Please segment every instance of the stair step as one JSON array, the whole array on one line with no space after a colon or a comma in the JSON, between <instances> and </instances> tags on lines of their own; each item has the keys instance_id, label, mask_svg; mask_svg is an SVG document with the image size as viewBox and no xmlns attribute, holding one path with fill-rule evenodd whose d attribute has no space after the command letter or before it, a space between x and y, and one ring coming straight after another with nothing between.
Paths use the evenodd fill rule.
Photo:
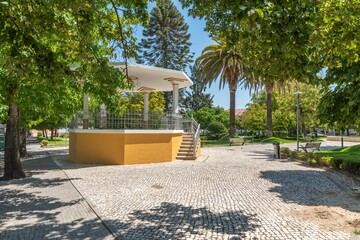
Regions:
<instances>
[{"instance_id":1,"label":"stair step","mask_svg":"<svg viewBox=\"0 0 360 240\"><path fill-rule=\"evenodd\" d=\"M193 148L183 148L181 149L180 147L179 152L193 152Z\"/></svg>"},{"instance_id":2,"label":"stair step","mask_svg":"<svg viewBox=\"0 0 360 240\"><path fill-rule=\"evenodd\" d=\"M185 143L181 144L181 146L179 147L188 148L192 147L195 145L191 143L192 144L183 144Z\"/></svg>"},{"instance_id":3,"label":"stair step","mask_svg":"<svg viewBox=\"0 0 360 240\"><path fill-rule=\"evenodd\" d=\"M186 142L193 142L195 140L191 139L184 139L181 141Z\"/></svg>"},{"instance_id":4,"label":"stair step","mask_svg":"<svg viewBox=\"0 0 360 240\"><path fill-rule=\"evenodd\" d=\"M178 153L183 152L181 153L187 152L191 152L192 153L193 152L193 148L189 148L185 149L179 149Z\"/></svg>"},{"instance_id":5,"label":"stair step","mask_svg":"<svg viewBox=\"0 0 360 240\"><path fill-rule=\"evenodd\" d=\"M191 153L187 152L179 152L177 155L178 157L183 156L192 157L192 153L193 155L192 151Z\"/></svg>"},{"instance_id":6,"label":"stair step","mask_svg":"<svg viewBox=\"0 0 360 240\"><path fill-rule=\"evenodd\" d=\"M196 158L192 157L176 157L177 160L196 160Z\"/></svg>"},{"instance_id":7,"label":"stair step","mask_svg":"<svg viewBox=\"0 0 360 240\"><path fill-rule=\"evenodd\" d=\"M197 159L193 156L194 144L194 134L192 133L183 133L182 142L177 155L176 158L176 159L181 160L195 160Z\"/></svg>"}]
</instances>

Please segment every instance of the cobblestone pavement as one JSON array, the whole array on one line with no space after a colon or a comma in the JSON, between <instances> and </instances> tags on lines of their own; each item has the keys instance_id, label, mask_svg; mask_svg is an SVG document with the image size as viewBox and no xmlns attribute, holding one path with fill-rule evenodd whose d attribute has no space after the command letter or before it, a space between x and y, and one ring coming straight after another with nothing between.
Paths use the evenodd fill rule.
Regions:
<instances>
[{"instance_id":1,"label":"cobblestone pavement","mask_svg":"<svg viewBox=\"0 0 360 240\"><path fill-rule=\"evenodd\" d=\"M23 160L23 167L27 174L31 174L32 176L24 179L7 181L0 182L0 240L18 240L59 239L87 239L91 240L104 239L114 239L113 236L82 197L76 190L64 172L51 160L49 156L38 144L33 142L27 146L31 157ZM3 153L0 154L0 173L3 174ZM56 150L51 152L55 154Z\"/></svg>"},{"instance_id":2,"label":"cobblestone pavement","mask_svg":"<svg viewBox=\"0 0 360 240\"><path fill-rule=\"evenodd\" d=\"M273 146L269 144L210 148L202 148L202 157L196 161L178 161L167 163L124 166L105 166L73 164L67 161L65 156L54 156L75 185L119 239L242 239L334 239L338 240L351 238L351 233L344 231L325 231L315 223L289 216L291 212L301 206L327 206L344 208L351 211L351 207L339 205L326 193L348 193L351 188L349 179L319 168L310 168L295 162L273 159ZM321 144L326 148L336 147L334 142ZM293 149L295 144L286 144Z\"/></svg>"}]
</instances>

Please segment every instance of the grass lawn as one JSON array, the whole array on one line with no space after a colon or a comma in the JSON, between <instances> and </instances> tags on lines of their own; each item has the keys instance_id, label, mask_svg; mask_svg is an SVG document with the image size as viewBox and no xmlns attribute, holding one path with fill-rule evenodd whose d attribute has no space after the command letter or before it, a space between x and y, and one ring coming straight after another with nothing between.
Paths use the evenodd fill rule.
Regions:
<instances>
[{"instance_id":1,"label":"grass lawn","mask_svg":"<svg viewBox=\"0 0 360 240\"><path fill-rule=\"evenodd\" d=\"M296 139L290 139L273 137L267 138L269 137L263 137L259 138L254 138L254 143L272 143L276 142L281 143L296 143ZM202 137L202 142L204 147L224 146L229 146L229 138L227 137L217 140L213 140L207 139L204 137ZM322 141L323 138L318 138L314 141ZM301 138L300 141L300 142L304 142Z\"/></svg>"},{"instance_id":2,"label":"grass lawn","mask_svg":"<svg viewBox=\"0 0 360 240\"><path fill-rule=\"evenodd\" d=\"M348 161L360 163L360 145L354 145L356 146L352 146L343 148L317 152L315 153L316 155L325 156L336 158L340 158L344 160L344 161Z\"/></svg>"},{"instance_id":3,"label":"grass lawn","mask_svg":"<svg viewBox=\"0 0 360 240\"><path fill-rule=\"evenodd\" d=\"M274 137L263 137L259 138L254 138L254 142L259 143L275 143L273 142L282 143L294 143L296 142L296 138L295 140L293 139L289 139Z\"/></svg>"},{"instance_id":4,"label":"grass lawn","mask_svg":"<svg viewBox=\"0 0 360 240\"><path fill-rule=\"evenodd\" d=\"M46 146L65 146L69 145L69 140L70 139L66 138L57 137L52 140L49 139L51 138L39 137L38 136L38 140L41 142L43 140L48 140L48 145Z\"/></svg>"},{"instance_id":5,"label":"grass lawn","mask_svg":"<svg viewBox=\"0 0 360 240\"><path fill-rule=\"evenodd\" d=\"M229 138L224 138L217 140L203 139L202 137L202 141L203 147L207 147L222 146L229 146Z\"/></svg>"}]
</instances>

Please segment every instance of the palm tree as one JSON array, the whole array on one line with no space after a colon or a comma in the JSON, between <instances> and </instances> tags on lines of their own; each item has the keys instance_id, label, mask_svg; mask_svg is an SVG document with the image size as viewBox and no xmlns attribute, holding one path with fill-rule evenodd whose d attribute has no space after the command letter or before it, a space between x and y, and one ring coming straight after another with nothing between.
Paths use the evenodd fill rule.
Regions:
<instances>
[{"instance_id":1,"label":"palm tree","mask_svg":"<svg viewBox=\"0 0 360 240\"><path fill-rule=\"evenodd\" d=\"M241 54L237 45L226 41L227 40L215 38L216 43L208 46L202 51L202 55L197 58L196 62L199 66L199 79L205 84L209 84L210 85L217 80L220 75L219 89L224 88L225 85L228 84L230 92L230 124L229 133L230 137L234 136L235 132L235 94L238 86L241 81L245 79L244 67Z\"/></svg>"}]
</instances>

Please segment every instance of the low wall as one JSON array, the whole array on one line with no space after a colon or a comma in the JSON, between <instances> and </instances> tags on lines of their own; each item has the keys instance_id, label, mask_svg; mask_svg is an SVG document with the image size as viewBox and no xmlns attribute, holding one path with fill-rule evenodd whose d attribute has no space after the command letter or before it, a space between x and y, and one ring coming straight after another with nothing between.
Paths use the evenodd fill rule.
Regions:
<instances>
[{"instance_id":1,"label":"low wall","mask_svg":"<svg viewBox=\"0 0 360 240\"><path fill-rule=\"evenodd\" d=\"M360 137L353 137L347 136L343 136L343 140L349 142L360 142ZM327 141L341 141L341 136L327 136Z\"/></svg>"},{"instance_id":2,"label":"low wall","mask_svg":"<svg viewBox=\"0 0 360 240\"><path fill-rule=\"evenodd\" d=\"M182 135L183 131L175 130L70 130L69 151L69 157L71 161L76 163L97 164L137 164L148 163L169 162L175 160L182 141Z\"/></svg>"}]
</instances>

